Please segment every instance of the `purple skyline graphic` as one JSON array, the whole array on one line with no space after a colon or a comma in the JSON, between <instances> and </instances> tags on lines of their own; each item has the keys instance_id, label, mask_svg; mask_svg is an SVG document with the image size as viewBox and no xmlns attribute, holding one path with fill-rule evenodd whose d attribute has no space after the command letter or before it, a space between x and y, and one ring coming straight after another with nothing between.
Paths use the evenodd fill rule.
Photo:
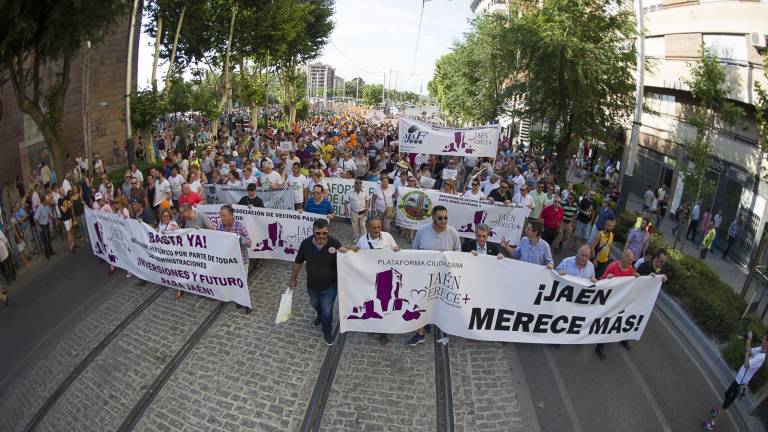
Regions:
<instances>
[{"instance_id":1,"label":"purple skyline graphic","mask_svg":"<svg viewBox=\"0 0 768 432\"><path fill-rule=\"evenodd\" d=\"M409 311L406 307L406 303L410 304L409 300L400 297L403 274L394 269L390 268L389 270L383 271L376 274L375 283L375 298L371 299L365 300L361 306L353 306L351 314L347 316L347 319L382 319L386 314L403 311L401 316L403 320L408 321L415 320L419 318L422 312L426 312L426 309L420 309L416 303Z\"/></svg>"},{"instance_id":2,"label":"purple skyline graphic","mask_svg":"<svg viewBox=\"0 0 768 432\"><path fill-rule=\"evenodd\" d=\"M444 152L456 152L463 149L466 154L470 154L476 151L464 141L464 133L458 131L454 133L454 142L450 143L444 147Z\"/></svg>"},{"instance_id":3,"label":"purple skyline graphic","mask_svg":"<svg viewBox=\"0 0 768 432\"><path fill-rule=\"evenodd\" d=\"M283 252L290 255L294 255L297 251L293 246L282 238L283 234L283 225L278 222L274 222L267 225L268 231L268 238L256 243L256 247L254 247L253 251L272 251L279 248L283 248Z\"/></svg>"},{"instance_id":4,"label":"purple skyline graphic","mask_svg":"<svg viewBox=\"0 0 768 432\"><path fill-rule=\"evenodd\" d=\"M474 217L473 222L461 226L458 231L465 233L474 233L477 225L481 223L485 223L487 216L487 212L484 210L479 210L474 213ZM491 228L488 236L493 236L495 233Z\"/></svg>"},{"instance_id":5,"label":"purple skyline graphic","mask_svg":"<svg viewBox=\"0 0 768 432\"><path fill-rule=\"evenodd\" d=\"M117 263L117 257L113 254L111 254L104 239L104 236L101 224L97 221L94 225L97 237L96 252L97 254L107 256L109 263Z\"/></svg>"}]
</instances>

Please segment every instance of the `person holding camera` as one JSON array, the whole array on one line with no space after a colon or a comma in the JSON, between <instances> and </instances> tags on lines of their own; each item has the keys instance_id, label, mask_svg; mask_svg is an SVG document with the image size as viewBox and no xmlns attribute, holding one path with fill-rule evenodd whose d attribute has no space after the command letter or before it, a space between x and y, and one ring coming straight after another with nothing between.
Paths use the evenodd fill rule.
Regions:
<instances>
[{"instance_id":1,"label":"person holding camera","mask_svg":"<svg viewBox=\"0 0 768 432\"><path fill-rule=\"evenodd\" d=\"M710 412L710 419L704 421L702 425L705 431L713 430L721 410L727 410L737 397L741 398L745 395L750 381L763 365L768 351L768 334L763 337L761 346L752 348L752 333L751 331L746 334L746 343L744 355L744 361L742 366L737 373L734 380L725 393L725 397L723 402L719 408L713 408Z\"/></svg>"}]
</instances>

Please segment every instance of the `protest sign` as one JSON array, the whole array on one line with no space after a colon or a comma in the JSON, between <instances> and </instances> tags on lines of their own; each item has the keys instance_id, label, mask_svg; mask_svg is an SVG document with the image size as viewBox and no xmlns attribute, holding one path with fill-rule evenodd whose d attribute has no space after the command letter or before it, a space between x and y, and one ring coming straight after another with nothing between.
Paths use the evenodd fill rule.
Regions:
<instances>
[{"instance_id":1,"label":"protest sign","mask_svg":"<svg viewBox=\"0 0 768 432\"><path fill-rule=\"evenodd\" d=\"M206 202L209 204L235 204L239 202L241 198L247 195L246 188L237 186L227 186L215 184L206 184ZM261 198L266 208L294 210L293 194L290 188L274 189L262 188L260 187L256 189L257 196Z\"/></svg>"},{"instance_id":2,"label":"protest sign","mask_svg":"<svg viewBox=\"0 0 768 432\"><path fill-rule=\"evenodd\" d=\"M136 219L125 219L119 215L95 211L85 208L87 227L94 254L112 265L123 269L146 281L224 301L232 301L250 308L251 304L245 272L237 236L231 233L200 229L182 229L161 234Z\"/></svg>"},{"instance_id":3,"label":"protest sign","mask_svg":"<svg viewBox=\"0 0 768 432\"><path fill-rule=\"evenodd\" d=\"M442 172L442 177L444 180L451 179L456 180L458 176L458 170L454 169L443 169Z\"/></svg>"},{"instance_id":4,"label":"protest sign","mask_svg":"<svg viewBox=\"0 0 768 432\"><path fill-rule=\"evenodd\" d=\"M448 334L476 340L555 344L582 344L603 343L640 338L649 319L662 282L660 277L619 277L594 283L586 279L561 276L546 267L510 259L497 260L495 256L474 256L468 253L407 250L396 252L384 250L363 250L338 254L338 294L341 332L354 331L381 333L407 333L432 323Z\"/></svg>"},{"instance_id":5,"label":"protest sign","mask_svg":"<svg viewBox=\"0 0 768 432\"><path fill-rule=\"evenodd\" d=\"M292 142L290 141L281 141L280 143L280 147L283 152L287 152L293 150Z\"/></svg>"},{"instance_id":6,"label":"protest sign","mask_svg":"<svg viewBox=\"0 0 768 432\"><path fill-rule=\"evenodd\" d=\"M446 194L439 191L400 187L398 191L396 221L397 226L410 229L417 229L432 223L432 211L434 207L440 205L447 208L449 216L449 225L455 228L461 237L474 238L477 224L484 223L490 227L489 241L498 243L505 239L512 245L518 244L522 233L522 227L529 210L525 208L500 204L492 204L486 201Z\"/></svg>"},{"instance_id":7,"label":"protest sign","mask_svg":"<svg viewBox=\"0 0 768 432\"><path fill-rule=\"evenodd\" d=\"M346 198L347 193L354 187L355 179L344 179L332 177L323 177L322 182L327 194L327 197L331 203L337 217L349 218L347 206L348 201ZM377 182L363 181L363 188L370 198L373 194L378 184ZM370 214L374 211L373 206L370 206Z\"/></svg>"},{"instance_id":8,"label":"protest sign","mask_svg":"<svg viewBox=\"0 0 768 432\"><path fill-rule=\"evenodd\" d=\"M496 157L501 128L499 125L487 125L468 128L452 128L427 123L409 118L401 117L399 121L399 137L400 153L418 153L444 155L481 157Z\"/></svg>"},{"instance_id":9,"label":"protest sign","mask_svg":"<svg viewBox=\"0 0 768 432\"><path fill-rule=\"evenodd\" d=\"M239 205L233 205L235 219L244 224L253 245L249 248L249 257L259 259L276 259L290 261L294 261L296 254L302 241L313 234L312 222L323 216L305 212L300 213L292 210L288 210L261 208L251 208ZM203 212L217 227L220 222L219 214L221 205L207 204L196 207L198 212Z\"/></svg>"}]
</instances>

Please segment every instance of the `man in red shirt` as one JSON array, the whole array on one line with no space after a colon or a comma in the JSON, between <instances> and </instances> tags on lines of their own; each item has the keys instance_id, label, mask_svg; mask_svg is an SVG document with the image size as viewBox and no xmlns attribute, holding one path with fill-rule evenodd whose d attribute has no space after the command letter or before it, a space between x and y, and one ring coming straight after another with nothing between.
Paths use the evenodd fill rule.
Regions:
<instances>
[{"instance_id":1,"label":"man in red shirt","mask_svg":"<svg viewBox=\"0 0 768 432\"><path fill-rule=\"evenodd\" d=\"M195 206L202 203L202 199L198 193L191 191L190 183L184 183L182 186L182 192L178 200L180 208L185 205Z\"/></svg>"},{"instance_id":2,"label":"man in red shirt","mask_svg":"<svg viewBox=\"0 0 768 432\"><path fill-rule=\"evenodd\" d=\"M621 259L614 261L608 265L601 279L625 276L638 276L632 263L633 263L635 256L631 249L626 249L623 254Z\"/></svg>"},{"instance_id":3,"label":"man in red shirt","mask_svg":"<svg viewBox=\"0 0 768 432\"><path fill-rule=\"evenodd\" d=\"M552 244L554 240L558 237L561 224L564 218L564 211L561 204L561 196L556 196L553 203L543 209L540 215L544 228L542 235L542 237L548 244Z\"/></svg>"},{"instance_id":4,"label":"man in red shirt","mask_svg":"<svg viewBox=\"0 0 768 432\"><path fill-rule=\"evenodd\" d=\"M616 260L609 264L602 276L601 279L609 279L614 277L627 276L639 276L633 265L634 258L634 254L631 249L626 249L623 254L621 260ZM595 351L600 359L605 359L605 354L603 351L604 344L601 343L596 346ZM628 350L632 350L627 340L619 341L623 347Z\"/></svg>"}]
</instances>

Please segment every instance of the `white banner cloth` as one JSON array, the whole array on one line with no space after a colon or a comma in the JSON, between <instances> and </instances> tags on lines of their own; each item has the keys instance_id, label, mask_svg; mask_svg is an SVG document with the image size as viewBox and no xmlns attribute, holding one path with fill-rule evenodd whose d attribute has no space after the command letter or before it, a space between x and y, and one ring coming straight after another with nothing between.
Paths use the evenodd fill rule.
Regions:
<instances>
[{"instance_id":1,"label":"white banner cloth","mask_svg":"<svg viewBox=\"0 0 768 432\"><path fill-rule=\"evenodd\" d=\"M245 187L233 186L226 186L214 184L206 184L206 202L209 204L237 204L241 198L247 195L247 191ZM294 210L293 194L290 188L276 189L259 188L257 190L257 196L261 198L266 208Z\"/></svg>"},{"instance_id":2,"label":"white banner cloth","mask_svg":"<svg viewBox=\"0 0 768 432\"><path fill-rule=\"evenodd\" d=\"M245 272L237 236L231 233L200 229L183 229L160 235L148 225L134 219L125 219L119 215L95 211L85 208L87 225L93 253L112 265L123 269L146 281L224 301L232 301L250 308L251 304Z\"/></svg>"},{"instance_id":3,"label":"white banner cloth","mask_svg":"<svg viewBox=\"0 0 768 432\"><path fill-rule=\"evenodd\" d=\"M261 208L251 208L239 205L233 205L235 219L243 223L253 244L249 249L249 257L259 259L277 259L293 262L299 247L302 241L313 234L313 221L324 216L311 213L288 210ZM208 216L217 227L220 222L220 211L221 205L207 204L198 206L197 210Z\"/></svg>"},{"instance_id":4,"label":"white banner cloth","mask_svg":"<svg viewBox=\"0 0 768 432\"><path fill-rule=\"evenodd\" d=\"M474 256L470 253L405 250L395 252L384 250L363 250L338 254L338 294L341 332L354 331L384 333L407 333L429 324L435 324L448 334L477 340L557 344L586 344L612 342L640 338L648 321L661 285L661 277L620 277L593 283L586 279L561 276L545 267L510 259L497 260L496 256Z\"/></svg>"},{"instance_id":5,"label":"white banner cloth","mask_svg":"<svg viewBox=\"0 0 768 432\"><path fill-rule=\"evenodd\" d=\"M487 125L468 128L451 128L422 122L414 119L401 117L399 121L399 148L401 153L413 153L481 157L496 157L501 129L500 125Z\"/></svg>"},{"instance_id":6,"label":"white banner cloth","mask_svg":"<svg viewBox=\"0 0 768 432\"><path fill-rule=\"evenodd\" d=\"M353 189L355 180L351 179L344 179L332 177L325 177L321 180L327 193L327 197L331 203L334 211L337 217L349 218L346 196L349 190ZM363 181L363 189L368 194L369 200L372 196L374 191L379 183L367 181ZM369 203L369 213L373 213L375 207Z\"/></svg>"},{"instance_id":7,"label":"white banner cloth","mask_svg":"<svg viewBox=\"0 0 768 432\"><path fill-rule=\"evenodd\" d=\"M494 204L484 201L447 194L435 190L400 187L398 191L396 225L407 229L417 229L432 223L432 212L434 207L440 205L447 208L449 218L448 223L457 230L461 237L474 238L476 225L483 222L490 227L489 241L496 243L506 240L512 245L518 245L522 232L522 227L529 211L527 208Z\"/></svg>"}]
</instances>

